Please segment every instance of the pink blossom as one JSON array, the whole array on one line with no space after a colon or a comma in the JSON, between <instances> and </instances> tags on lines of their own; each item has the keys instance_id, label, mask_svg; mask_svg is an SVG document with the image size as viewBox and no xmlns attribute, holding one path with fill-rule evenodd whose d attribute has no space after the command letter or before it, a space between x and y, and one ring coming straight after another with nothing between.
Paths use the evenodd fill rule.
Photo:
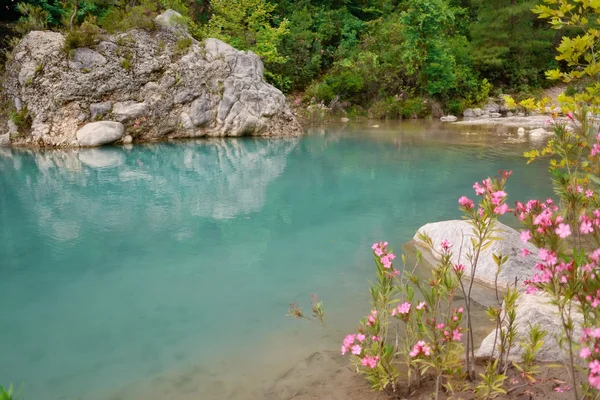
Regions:
<instances>
[{"instance_id":1,"label":"pink blossom","mask_svg":"<svg viewBox=\"0 0 600 400\"><path fill-rule=\"evenodd\" d=\"M465 266L462 264L455 264L453 267L454 272L458 274L458 275L462 275L465 271Z\"/></svg>"},{"instance_id":2,"label":"pink blossom","mask_svg":"<svg viewBox=\"0 0 600 400\"><path fill-rule=\"evenodd\" d=\"M600 145L596 143L597 144L594 144L590 153L591 156L593 157L598 154L600 153Z\"/></svg>"},{"instance_id":3,"label":"pink blossom","mask_svg":"<svg viewBox=\"0 0 600 400\"><path fill-rule=\"evenodd\" d=\"M502 203L504 204L498 206L494 209L494 213L500 215L504 215L509 209L508 205L506 203Z\"/></svg>"},{"instance_id":4,"label":"pink blossom","mask_svg":"<svg viewBox=\"0 0 600 400\"><path fill-rule=\"evenodd\" d=\"M571 235L571 234L570 226L567 224L560 223L562 224L559 224L558 228L556 228L555 232L559 237L564 238L565 238Z\"/></svg>"},{"instance_id":5,"label":"pink blossom","mask_svg":"<svg viewBox=\"0 0 600 400\"><path fill-rule=\"evenodd\" d=\"M355 338L356 336L352 334L350 334L346 336L343 341L343 345L348 348L354 344Z\"/></svg>"},{"instance_id":6,"label":"pink blossom","mask_svg":"<svg viewBox=\"0 0 600 400\"><path fill-rule=\"evenodd\" d=\"M362 347L358 344L351 347L352 353L352 354L356 355L360 355L361 351L362 351Z\"/></svg>"},{"instance_id":7,"label":"pink blossom","mask_svg":"<svg viewBox=\"0 0 600 400\"><path fill-rule=\"evenodd\" d=\"M430 354L430 349L426 344L424 341L418 341L414 346L409 355L414 358L420 354L424 354L425 356L429 356Z\"/></svg>"},{"instance_id":8,"label":"pink blossom","mask_svg":"<svg viewBox=\"0 0 600 400\"><path fill-rule=\"evenodd\" d=\"M373 337L372 335L372 340L375 342L379 342L380 338L378 336L374 335Z\"/></svg>"},{"instance_id":9,"label":"pink blossom","mask_svg":"<svg viewBox=\"0 0 600 400\"><path fill-rule=\"evenodd\" d=\"M526 248L523 248L521 252L522 257L526 257L528 255L533 253Z\"/></svg>"},{"instance_id":10,"label":"pink blossom","mask_svg":"<svg viewBox=\"0 0 600 400\"><path fill-rule=\"evenodd\" d=\"M574 120L574 117L572 112L570 111L568 111L567 115L569 119Z\"/></svg>"},{"instance_id":11,"label":"pink blossom","mask_svg":"<svg viewBox=\"0 0 600 400\"><path fill-rule=\"evenodd\" d=\"M341 351L341 355L345 355L347 353L348 349L346 346L342 346Z\"/></svg>"},{"instance_id":12,"label":"pink blossom","mask_svg":"<svg viewBox=\"0 0 600 400\"><path fill-rule=\"evenodd\" d=\"M407 302L403 303L404 304L399 305L397 309L399 314L401 314L405 315L409 313L410 312L411 304Z\"/></svg>"},{"instance_id":13,"label":"pink blossom","mask_svg":"<svg viewBox=\"0 0 600 400\"><path fill-rule=\"evenodd\" d=\"M588 220L584 220L580 225L580 232L583 234L588 234L593 232L593 227L592 222Z\"/></svg>"},{"instance_id":14,"label":"pink blossom","mask_svg":"<svg viewBox=\"0 0 600 400\"><path fill-rule=\"evenodd\" d=\"M593 191L588 189L585 193L586 197L590 198L593 197L594 193Z\"/></svg>"},{"instance_id":15,"label":"pink blossom","mask_svg":"<svg viewBox=\"0 0 600 400\"><path fill-rule=\"evenodd\" d=\"M474 183L473 187L475 190L476 195L483 195L481 194L485 193L485 189L478 183L480 182L475 182L475 185Z\"/></svg>"},{"instance_id":16,"label":"pink blossom","mask_svg":"<svg viewBox=\"0 0 600 400\"><path fill-rule=\"evenodd\" d=\"M372 369L374 369L376 366L380 356L372 357L368 355L364 355L366 356L362 359L361 363L363 366L367 366Z\"/></svg>"},{"instance_id":17,"label":"pink blossom","mask_svg":"<svg viewBox=\"0 0 600 400\"><path fill-rule=\"evenodd\" d=\"M591 356L592 353L588 347L583 347L580 352L579 355L582 359L585 359Z\"/></svg>"},{"instance_id":18,"label":"pink blossom","mask_svg":"<svg viewBox=\"0 0 600 400\"><path fill-rule=\"evenodd\" d=\"M364 334L357 334L356 337L356 339L360 342L364 341L366 337Z\"/></svg>"},{"instance_id":19,"label":"pink blossom","mask_svg":"<svg viewBox=\"0 0 600 400\"><path fill-rule=\"evenodd\" d=\"M463 307L461 307L457 310L458 312L459 313L463 313L464 311Z\"/></svg>"},{"instance_id":20,"label":"pink blossom","mask_svg":"<svg viewBox=\"0 0 600 400\"><path fill-rule=\"evenodd\" d=\"M527 243L531 238L531 232L527 230L521 231L520 238L523 243Z\"/></svg>"},{"instance_id":21,"label":"pink blossom","mask_svg":"<svg viewBox=\"0 0 600 400\"><path fill-rule=\"evenodd\" d=\"M462 333L457 329L456 328L453 332L453 335L452 340L456 341L460 341L462 337Z\"/></svg>"},{"instance_id":22,"label":"pink blossom","mask_svg":"<svg viewBox=\"0 0 600 400\"><path fill-rule=\"evenodd\" d=\"M447 252L448 251L452 248L452 245L449 240L445 239L441 241L441 246L443 250Z\"/></svg>"},{"instance_id":23,"label":"pink blossom","mask_svg":"<svg viewBox=\"0 0 600 400\"><path fill-rule=\"evenodd\" d=\"M600 362L597 360L592 360L594 361L590 362L588 366L591 372L592 373L596 375L600 374Z\"/></svg>"},{"instance_id":24,"label":"pink blossom","mask_svg":"<svg viewBox=\"0 0 600 400\"><path fill-rule=\"evenodd\" d=\"M507 194L503 191L501 190L499 191L493 192L491 196L492 198L492 204L497 205L499 205L504 198L505 198Z\"/></svg>"},{"instance_id":25,"label":"pink blossom","mask_svg":"<svg viewBox=\"0 0 600 400\"><path fill-rule=\"evenodd\" d=\"M445 326L445 324L443 323L441 323L437 325L436 328L436 329L440 329L440 330L444 328Z\"/></svg>"},{"instance_id":26,"label":"pink blossom","mask_svg":"<svg viewBox=\"0 0 600 400\"><path fill-rule=\"evenodd\" d=\"M426 307L426 303L424 302L420 302L417 306L416 308L419 310L420 310Z\"/></svg>"},{"instance_id":27,"label":"pink blossom","mask_svg":"<svg viewBox=\"0 0 600 400\"><path fill-rule=\"evenodd\" d=\"M600 389L600 376L596 375L590 374L588 378L588 381L591 386L597 389Z\"/></svg>"},{"instance_id":28,"label":"pink blossom","mask_svg":"<svg viewBox=\"0 0 600 400\"><path fill-rule=\"evenodd\" d=\"M467 197L465 196L461 196L458 201L459 205L467 209L470 209L474 207L474 202Z\"/></svg>"}]
</instances>

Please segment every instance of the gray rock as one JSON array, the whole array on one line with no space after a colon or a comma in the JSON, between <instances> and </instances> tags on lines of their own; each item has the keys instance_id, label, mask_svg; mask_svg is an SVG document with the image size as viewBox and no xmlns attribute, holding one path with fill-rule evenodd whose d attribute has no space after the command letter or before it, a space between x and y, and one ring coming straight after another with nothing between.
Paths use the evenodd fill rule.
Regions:
<instances>
[{"instance_id":1,"label":"gray rock","mask_svg":"<svg viewBox=\"0 0 600 400\"><path fill-rule=\"evenodd\" d=\"M90 107L91 119L94 120L99 117L103 117L104 116L110 112L112 108L112 102L108 101L105 102L97 103L90 104Z\"/></svg>"},{"instance_id":2,"label":"gray rock","mask_svg":"<svg viewBox=\"0 0 600 400\"><path fill-rule=\"evenodd\" d=\"M491 246L481 252L480 259L475 274L475 280L489 287L493 287L497 267L491 254L498 253L509 256L508 262L504 266L498 278L498 284L502 287L513 284L516 276L520 280L530 278L533 274L536 261L537 248L529 243L525 245L521 241L519 232L501 223L497 223L498 234L495 234L503 240L494 241ZM418 233L426 233L438 248L442 240L446 239L450 241L454 247L452 262L463 264L466 268L465 276L470 276L471 266L467 259L467 253L471 245L469 240L473 237L472 227L467 221L459 220L451 220L427 224L420 228L414 238L415 242L422 245L418 237ZM524 247L534 254L526 257L521 257L521 251ZM434 252L430 255L439 259L439 254ZM463 247L460 252L461 242ZM458 259L459 252L462 256Z\"/></svg>"},{"instance_id":3,"label":"gray rock","mask_svg":"<svg viewBox=\"0 0 600 400\"><path fill-rule=\"evenodd\" d=\"M19 111L23 110L22 109L22 102L20 97L15 97L13 102L16 110Z\"/></svg>"},{"instance_id":4,"label":"gray rock","mask_svg":"<svg viewBox=\"0 0 600 400\"><path fill-rule=\"evenodd\" d=\"M453 122L457 121L458 118L455 116L451 115L447 115L440 118L440 121L445 122Z\"/></svg>"},{"instance_id":5,"label":"gray rock","mask_svg":"<svg viewBox=\"0 0 600 400\"><path fill-rule=\"evenodd\" d=\"M74 52L72 60L69 62L69 66L74 69L83 70L83 69L90 70L104 65L107 63L107 59L99 53L91 49L87 48L76 48Z\"/></svg>"},{"instance_id":6,"label":"gray rock","mask_svg":"<svg viewBox=\"0 0 600 400\"><path fill-rule=\"evenodd\" d=\"M525 129L523 127L519 127L517 131L517 133L520 137L521 136L525 135Z\"/></svg>"},{"instance_id":7,"label":"gray rock","mask_svg":"<svg viewBox=\"0 0 600 400\"><path fill-rule=\"evenodd\" d=\"M476 117L476 115L473 109L469 108L468 108L463 111L463 117L468 118L472 118Z\"/></svg>"},{"instance_id":8,"label":"gray rock","mask_svg":"<svg viewBox=\"0 0 600 400\"><path fill-rule=\"evenodd\" d=\"M489 114L490 118L500 118L501 116L501 114L496 112L491 113Z\"/></svg>"},{"instance_id":9,"label":"gray rock","mask_svg":"<svg viewBox=\"0 0 600 400\"><path fill-rule=\"evenodd\" d=\"M507 106L505 105L501 105L499 111L502 112L508 112L509 110Z\"/></svg>"},{"instance_id":10,"label":"gray rock","mask_svg":"<svg viewBox=\"0 0 600 400\"><path fill-rule=\"evenodd\" d=\"M516 315L517 331L518 337L515 345L511 350L509 358L513 361L520 362L524 351L521 345L517 343L528 338L529 327L535 324L539 324L546 332L543 345L535 357L538 362L565 362L568 358L568 353L562 350L557 338L563 337L562 323L556 306L549 303L550 299L545 295L540 294L532 295L521 293L516 306ZM492 353L496 331L494 330L483 340L475 355L478 358L489 358ZM575 337L579 338L581 334L581 327L584 319L580 313L574 312L573 318L575 325ZM497 356L497 350L493 353Z\"/></svg>"},{"instance_id":11,"label":"gray rock","mask_svg":"<svg viewBox=\"0 0 600 400\"><path fill-rule=\"evenodd\" d=\"M216 118L217 111L215 107L217 103L217 99L212 96L208 95L202 95L194 100L191 105L190 110L190 116L193 123L197 126L205 126Z\"/></svg>"},{"instance_id":12,"label":"gray rock","mask_svg":"<svg viewBox=\"0 0 600 400\"><path fill-rule=\"evenodd\" d=\"M172 31L175 33L187 33L188 29L184 22L182 15L174 10L169 9L164 12L155 18L156 23L167 29Z\"/></svg>"},{"instance_id":13,"label":"gray rock","mask_svg":"<svg viewBox=\"0 0 600 400\"><path fill-rule=\"evenodd\" d=\"M343 117L339 120L344 123L351 121L350 120L350 119L346 117Z\"/></svg>"},{"instance_id":14,"label":"gray rock","mask_svg":"<svg viewBox=\"0 0 600 400\"><path fill-rule=\"evenodd\" d=\"M509 110L506 114L507 117L511 117L514 116L514 113L510 111Z\"/></svg>"},{"instance_id":15,"label":"gray rock","mask_svg":"<svg viewBox=\"0 0 600 400\"><path fill-rule=\"evenodd\" d=\"M182 33L169 28L180 23L178 14L166 11L157 21L158 29L151 32L141 29L113 35L104 33L103 40L93 49L79 49L73 52L72 69L63 54L65 36L58 32L34 31L24 36L14 49L14 54L21 54L21 60L10 63L2 80L6 94L12 99L20 98L34 121L49 131L39 140L35 140L26 132L12 138L12 144L30 144L36 146L78 144L75 139L82 113L94 120L111 120L126 123L145 116L144 127L136 136L136 141L153 140L167 134L171 137L195 137L203 134L213 137L250 135L263 136L295 136L304 133L287 104L284 94L263 80L264 67L260 59L255 53L239 51L217 39L206 39L203 44L193 40L186 54L181 57L172 57ZM126 69L122 65L124 51L129 55L130 67ZM190 128L188 122L181 119L181 113L186 113L194 126ZM39 64L44 66L43 74L36 74Z\"/></svg>"},{"instance_id":16,"label":"gray rock","mask_svg":"<svg viewBox=\"0 0 600 400\"><path fill-rule=\"evenodd\" d=\"M547 131L543 128L538 128L536 129L530 130L529 134L533 137L542 137L550 135L551 133Z\"/></svg>"},{"instance_id":17,"label":"gray rock","mask_svg":"<svg viewBox=\"0 0 600 400\"><path fill-rule=\"evenodd\" d=\"M9 119L7 123L8 128L8 132L11 137L17 135L19 132L18 126L14 123L12 119Z\"/></svg>"},{"instance_id":18,"label":"gray rock","mask_svg":"<svg viewBox=\"0 0 600 400\"><path fill-rule=\"evenodd\" d=\"M518 112L517 115L517 117L525 117L525 113L521 112Z\"/></svg>"},{"instance_id":19,"label":"gray rock","mask_svg":"<svg viewBox=\"0 0 600 400\"><path fill-rule=\"evenodd\" d=\"M128 144L132 143L133 139L131 135L127 135L122 138L122 143L124 144Z\"/></svg>"},{"instance_id":20,"label":"gray rock","mask_svg":"<svg viewBox=\"0 0 600 400\"><path fill-rule=\"evenodd\" d=\"M493 101L491 100L484 106L483 111L489 114L494 113L496 113L500 112L500 106L496 103Z\"/></svg>"},{"instance_id":21,"label":"gray rock","mask_svg":"<svg viewBox=\"0 0 600 400\"><path fill-rule=\"evenodd\" d=\"M183 111L180 115L180 121L184 128L187 129L194 129L195 127L194 122L193 124L192 120L188 114L184 112Z\"/></svg>"},{"instance_id":22,"label":"gray rock","mask_svg":"<svg viewBox=\"0 0 600 400\"><path fill-rule=\"evenodd\" d=\"M9 146L10 144L10 134L6 133L7 134L0 135L0 147Z\"/></svg>"},{"instance_id":23,"label":"gray rock","mask_svg":"<svg viewBox=\"0 0 600 400\"><path fill-rule=\"evenodd\" d=\"M474 108L473 111L475 115L475 117L479 117L483 114L483 110L480 108Z\"/></svg>"},{"instance_id":24,"label":"gray rock","mask_svg":"<svg viewBox=\"0 0 600 400\"><path fill-rule=\"evenodd\" d=\"M85 147L93 147L115 142L123 137L124 127L121 123L110 121L101 121L97 122L92 122L87 124L82 128L77 131L76 136L79 145Z\"/></svg>"},{"instance_id":25,"label":"gray rock","mask_svg":"<svg viewBox=\"0 0 600 400\"><path fill-rule=\"evenodd\" d=\"M114 104L112 108L112 114L115 119L120 122L123 122L128 120L146 115L148 112L148 106L144 103L140 103L132 101L127 101L125 102L119 102Z\"/></svg>"}]
</instances>

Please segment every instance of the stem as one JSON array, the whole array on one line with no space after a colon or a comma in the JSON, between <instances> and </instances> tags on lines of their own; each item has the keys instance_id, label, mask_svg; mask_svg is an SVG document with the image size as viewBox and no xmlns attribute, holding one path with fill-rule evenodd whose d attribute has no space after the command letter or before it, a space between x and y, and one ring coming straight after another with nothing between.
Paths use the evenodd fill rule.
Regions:
<instances>
[{"instance_id":1,"label":"stem","mask_svg":"<svg viewBox=\"0 0 600 400\"><path fill-rule=\"evenodd\" d=\"M438 373L436 381L436 385L435 400L438 400L439 396L439 392L440 382L441 375L439 374Z\"/></svg>"},{"instance_id":2,"label":"stem","mask_svg":"<svg viewBox=\"0 0 600 400\"><path fill-rule=\"evenodd\" d=\"M74 23L78 12L79 6L79 2L78 0L74 0L74 10L70 20L70 30L73 30Z\"/></svg>"}]
</instances>

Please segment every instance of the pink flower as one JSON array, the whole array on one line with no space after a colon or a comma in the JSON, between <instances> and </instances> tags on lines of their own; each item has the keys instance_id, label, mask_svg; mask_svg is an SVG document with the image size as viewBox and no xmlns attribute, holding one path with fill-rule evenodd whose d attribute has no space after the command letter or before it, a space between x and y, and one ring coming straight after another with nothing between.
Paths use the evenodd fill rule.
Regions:
<instances>
[{"instance_id":1,"label":"pink flower","mask_svg":"<svg viewBox=\"0 0 600 400\"><path fill-rule=\"evenodd\" d=\"M362 359L361 363L363 366L367 366L372 369L374 369L376 366L380 356L372 357L368 355L364 355L366 356Z\"/></svg>"},{"instance_id":2,"label":"pink flower","mask_svg":"<svg viewBox=\"0 0 600 400\"><path fill-rule=\"evenodd\" d=\"M462 337L462 333L457 329L456 328L453 332L453 335L452 340L456 341L460 341Z\"/></svg>"},{"instance_id":3,"label":"pink flower","mask_svg":"<svg viewBox=\"0 0 600 400\"><path fill-rule=\"evenodd\" d=\"M593 360L593 361L588 364L590 365L588 365L591 372L592 373L596 375L600 374L600 362L597 360Z\"/></svg>"},{"instance_id":4,"label":"pink flower","mask_svg":"<svg viewBox=\"0 0 600 400\"><path fill-rule=\"evenodd\" d=\"M462 264L455 264L453 267L454 272L458 275L462 275L465 271L465 266Z\"/></svg>"},{"instance_id":5,"label":"pink flower","mask_svg":"<svg viewBox=\"0 0 600 400\"><path fill-rule=\"evenodd\" d=\"M591 356L592 353L588 347L583 347L580 352L579 355L582 359L585 359Z\"/></svg>"},{"instance_id":6,"label":"pink flower","mask_svg":"<svg viewBox=\"0 0 600 400\"><path fill-rule=\"evenodd\" d=\"M463 307L461 307L457 310L458 312L459 313L463 313L464 311Z\"/></svg>"},{"instance_id":7,"label":"pink flower","mask_svg":"<svg viewBox=\"0 0 600 400\"><path fill-rule=\"evenodd\" d=\"M459 205L467 209L470 209L474 207L474 202L467 197L465 196L461 196L458 201Z\"/></svg>"},{"instance_id":8,"label":"pink flower","mask_svg":"<svg viewBox=\"0 0 600 400\"><path fill-rule=\"evenodd\" d=\"M441 246L443 250L447 252L452 248L452 244L446 239L445 239L441 241Z\"/></svg>"},{"instance_id":9,"label":"pink flower","mask_svg":"<svg viewBox=\"0 0 600 400\"><path fill-rule=\"evenodd\" d=\"M569 119L574 120L573 113L570 111L568 111L567 115Z\"/></svg>"},{"instance_id":10,"label":"pink flower","mask_svg":"<svg viewBox=\"0 0 600 400\"><path fill-rule=\"evenodd\" d=\"M351 347L352 353L352 354L356 355L360 355L362 349L360 345L355 345Z\"/></svg>"},{"instance_id":11,"label":"pink flower","mask_svg":"<svg viewBox=\"0 0 600 400\"><path fill-rule=\"evenodd\" d=\"M492 194L492 204L497 205L498 205L502 202L501 201L506 197L507 193L501 190L493 193Z\"/></svg>"},{"instance_id":12,"label":"pink flower","mask_svg":"<svg viewBox=\"0 0 600 400\"><path fill-rule=\"evenodd\" d=\"M356 336L352 334L349 334L344 338L343 343L344 347L346 347L348 348L354 344L355 338Z\"/></svg>"},{"instance_id":13,"label":"pink flower","mask_svg":"<svg viewBox=\"0 0 600 400\"><path fill-rule=\"evenodd\" d=\"M426 307L426 303L424 302L420 302L417 306L416 308L419 310L420 310Z\"/></svg>"},{"instance_id":14,"label":"pink flower","mask_svg":"<svg viewBox=\"0 0 600 400\"><path fill-rule=\"evenodd\" d=\"M521 252L521 255L524 257L528 256L526 255L532 254L532 252L525 248L523 248Z\"/></svg>"},{"instance_id":15,"label":"pink flower","mask_svg":"<svg viewBox=\"0 0 600 400\"><path fill-rule=\"evenodd\" d=\"M590 198L593 197L594 193L593 191L588 189L585 193L586 197Z\"/></svg>"},{"instance_id":16,"label":"pink flower","mask_svg":"<svg viewBox=\"0 0 600 400\"><path fill-rule=\"evenodd\" d=\"M424 341L418 341L414 346L409 355L414 358L420 354L424 354L425 356L429 356L430 354L430 349L426 344Z\"/></svg>"},{"instance_id":17,"label":"pink flower","mask_svg":"<svg viewBox=\"0 0 600 400\"><path fill-rule=\"evenodd\" d=\"M399 305L397 309L399 314L401 314L405 315L409 313L410 312L411 304L407 302L403 303L404 304Z\"/></svg>"},{"instance_id":18,"label":"pink flower","mask_svg":"<svg viewBox=\"0 0 600 400\"><path fill-rule=\"evenodd\" d=\"M357 334L356 337L356 339L360 342L364 341L366 337L364 334Z\"/></svg>"},{"instance_id":19,"label":"pink flower","mask_svg":"<svg viewBox=\"0 0 600 400\"><path fill-rule=\"evenodd\" d=\"M445 324L443 323L441 323L437 325L436 328L436 329L440 329L440 330L444 328L445 326Z\"/></svg>"},{"instance_id":20,"label":"pink flower","mask_svg":"<svg viewBox=\"0 0 600 400\"><path fill-rule=\"evenodd\" d=\"M556 234L563 239L571 235L570 225L561 223L555 231Z\"/></svg>"},{"instance_id":21,"label":"pink flower","mask_svg":"<svg viewBox=\"0 0 600 400\"><path fill-rule=\"evenodd\" d=\"M348 349L346 346L342 346L341 351L341 355L345 355L347 353Z\"/></svg>"},{"instance_id":22,"label":"pink flower","mask_svg":"<svg viewBox=\"0 0 600 400\"><path fill-rule=\"evenodd\" d=\"M583 234L593 233L593 227L592 222L588 220L584 220L580 225L580 232Z\"/></svg>"},{"instance_id":23,"label":"pink flower","mask_svg":"<svg viewBox=\"0 0 600 400\"><path fill-rule=\"evenodd\" d=\"M531 232L527 230L521 231L520 238L523 243L527 243L531 238Z\"/></svg>"},{"instance_id":24,"label":"pink flower","mask_svg":"<svg viewBox=\"0 0 600 400\"><path fill-rule=\"evenodd\" d=\"M378 336L374 335L373 337L372 335L372 340L375 342L379 342L380 338Z\"/></svg>"},{"instance_id":25,"label":"pink flower","mask_svg":"<svg viewBox=\"0 0 600 400\"><path fill-rule=\"evenodd\" d=\"M480 182L475 182L475 185L474 183L473 187L475 190L476 195L483 195L481 194L485 193L485 189L478 183Z\"/></svg>"},{"instance_id":26,"label":"pink flower","mask_svg":"<svg viewBox=\"0 0 600 400\"><path fill-rule=\"evenodd\" d=\"M494 209L494 213L498 214L499 215L504 215L509 209L508 205L506 203L502 203L504 204L498 206Z\"/></svg>"},{"instance_id":27,"label":"pink flower","mask_svg":"<svg viewBox=\"0 0 600 400\"><path fill-rule=\"evenodd\" d=\"M597 143L593 145L592 149L590 154L592 157L600 153L600 145L598 145Z\"/></svg>"}]
</instances>

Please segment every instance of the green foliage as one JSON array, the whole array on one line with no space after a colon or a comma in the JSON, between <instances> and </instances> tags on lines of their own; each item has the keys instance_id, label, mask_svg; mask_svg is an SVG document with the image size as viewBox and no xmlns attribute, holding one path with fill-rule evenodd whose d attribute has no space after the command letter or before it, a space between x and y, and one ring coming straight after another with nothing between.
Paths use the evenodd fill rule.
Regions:
<instances>
[{"instance_id":1,"label":"green foliage","mask_svg":"<svg viewBox=\"0 0 600 400\"><path fill-rule=\"evenodd\" d=\"M17 10L22 15L17 22L14 28L15 32L22 35L34 30L43 30L47 29L50 16L49 12L39 5L33 5L35 4L21 2L17 4Z\"/></svg>"},{"instance_id":2,"label":"green foliage","mask_svg":"<svg viewBox=\"0 0 600 400\"><path fill-rule=\"evenodd\" d=\"M23 107L20 112L14 109L10 112L9 117L13 123L17 126L19 133L22 134L29 130L31 127L32 122L32 118L28 111L27 107Z\"/></svg>"},{"instance_id":3,"label":"green foliage","mask_svg":"<svg viewBox=\"0 0 600 400\"><path fill-rule=\"evenodd\" d=\"M178 54L182 55L186 53L191 46L192 44L192 40L190 37L186 36L181 36L183 37L178 38L175 46L175 53Z\"/></svg>"},{"instance_id":4,"label":"green foliage","mask_svg":"<svg viewBox=\"0 0 600 400\"><path fill-rule=\"evenodd\" d=\"M0 400L18 400L22 397L20 397L20 391L19 394L15 393L14 391L13 384L9 385L8 389L5 389L1 384L0 387Z\"/></svg>"},{"instance_id":5,"label":"green foliage","mask_svg":"<svg viewBox=\"0 0 600 400\"><path fill-rule=\"evenodd\" d=\"M140 4L128 3L121 7L115 7L111 8L99 18L99 23L100 27L111 33L127 31L133 29L144 29L151 30L155 28L154 17L160 12L160 4L153 0L142 0Z\"/></svg>"},{"instance_id":6,"label":"green foliage","mask_svg":"<svg viewBox=\"0 0 600 400\"><path fill-rule=\"evenodd\" d=\"M493 362L488 362L486 366L486 372L479 374L482 380L476 388L476 394L478 399L486 400L495 398L502 394L506 394L507 393L503 386L504 382L507 378L505 374L498 373L498 359Z\"/></svg>"},{"instance_id":7,"label":"green foliage","mask_svg":"<svg viewBox=\"0 0 600 400\"><path fill-rule=\"evenodd\" d=\"M476 11L476 19L471 23L470 31L474 53L474 62L483 75L496 84L502 84L517 90L522 90L523 86L538 86L546 84L543 71L556 65L552 52L555 32L536 20L536 16L531 10L539 0L472 0Z\"/></svg>"},{"instance_id":8,"label":"green foliage","mask_svg":"<svg viewBox=\"0 0 600 400\"><path fill-rule=\"evenodd\" d=\"M84 47L93 47L100 38L100 29L93 23L93 19L87 20L79 27L68 32L65 38L64 49L65 52L69 53L73 50Z\"/></svg>"}]
</instances>

